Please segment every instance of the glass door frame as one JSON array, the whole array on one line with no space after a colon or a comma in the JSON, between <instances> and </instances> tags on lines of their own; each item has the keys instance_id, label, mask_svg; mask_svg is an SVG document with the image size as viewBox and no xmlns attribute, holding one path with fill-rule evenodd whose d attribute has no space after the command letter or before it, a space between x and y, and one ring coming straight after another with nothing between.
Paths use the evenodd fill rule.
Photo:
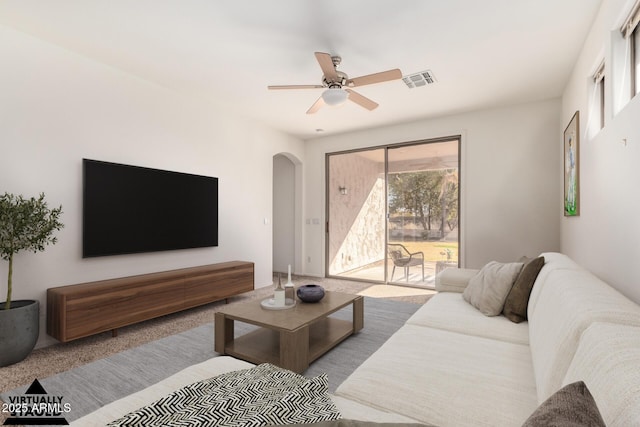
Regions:
<instances>
[{"instance_id":1,"label":"glass door frame","mask_svg":"<svg viewBox=\"0 0 640 427\"><path fill-rule=\"evenodd\" d=\"M339 279L380 284L390 284L402 286L413 286L398 282L389 282L388 277L388 254L386 249L389 242L389 202L388 198L389 150L410 146L457 141L458 185L458 195L457 199L458 209L458 234L457 238L458 248L458 267L463 260L462 252L462 220L463 216L462 203L462 134L450 136L411 141L406 142L359 148L325 153L325 273L325 277ZM384 276L382 280L375 280L352 277L347 278L343 276L330 274L330 238L329 229L330 207L330 156L339 155L384 149L384 186L385 208L384 216L385 220L384 245L385 249L383 264Z\"/></svg>"}]
</instances>

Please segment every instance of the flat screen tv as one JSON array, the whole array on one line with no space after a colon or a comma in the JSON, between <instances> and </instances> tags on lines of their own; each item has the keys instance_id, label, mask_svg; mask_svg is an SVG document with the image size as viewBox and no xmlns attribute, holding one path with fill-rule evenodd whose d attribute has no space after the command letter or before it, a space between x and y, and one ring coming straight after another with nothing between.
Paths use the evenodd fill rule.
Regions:
<instances>
[{"instance_id":1,"label":"flat screen tv","mask_svg":"<svg viewBox=\"0 0 640 427\"><path fill-rule=\"evenodd\" d=\"M83 158L83 258L125 254L218 246L218 178L93 160Z\"/></svg>"}]
</instances>

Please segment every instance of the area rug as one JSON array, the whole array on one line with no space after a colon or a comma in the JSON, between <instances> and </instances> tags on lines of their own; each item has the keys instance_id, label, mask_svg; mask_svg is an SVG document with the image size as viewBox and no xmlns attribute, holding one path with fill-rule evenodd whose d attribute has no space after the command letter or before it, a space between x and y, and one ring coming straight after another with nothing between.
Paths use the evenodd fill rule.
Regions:
<instances>
[{"instance_id":1,"label":"area rug","mask_svg":"<svg viewBox=\"0 0 640 427\"><path fill-rule=\"evenodd\" d=\"M64 414L65 419L70 422L107 404L151 385L187 367L219 355L213 350L214 326L210 323L184 332L148 343L47 378L38 380L49 396L62 396L63 403L67 403L71 411ZM334 391L355 369L384 343L421 306L417 304L365 297L365 317L363 330L349 338L313 363L303 375L311 377L324 373L328 374L330 392ZM27 385L2 394L2 401L9 402L9 396L19 396L25 393ZM251 325L235 322L236 337L255 329ZM350 306L332 315L347 320L353 318Z\"/></svg>"}]
</instances>

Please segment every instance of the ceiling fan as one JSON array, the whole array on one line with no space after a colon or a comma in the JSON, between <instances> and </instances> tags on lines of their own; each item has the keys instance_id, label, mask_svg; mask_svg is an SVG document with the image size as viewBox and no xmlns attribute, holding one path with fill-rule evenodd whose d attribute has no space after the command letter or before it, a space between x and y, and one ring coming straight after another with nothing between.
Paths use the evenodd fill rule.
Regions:
<instances>
[{"instance_id":1,"label":"ceiling fan","mask_svg":"<svg viewBox=\"0 0 640 427\"><path fill-rule=\"evenodd\" d=\"M400 69L394 69L386 71L353 78L349 78L346 73L336 70L341 61L341 56L331 56L330 54L321 52L315 52L315 56L323 73L322 84L318 85L283 85L267 86L270 90L293 89L326 89L314 104L308 109L307 114L312 114L318 111L322 106L326 105L335 106L343 104L348 99L369 110L374 110L379 104L364 96L350 89L351 88L394 80L403 78Z\"/></svg>"}]
</instances>

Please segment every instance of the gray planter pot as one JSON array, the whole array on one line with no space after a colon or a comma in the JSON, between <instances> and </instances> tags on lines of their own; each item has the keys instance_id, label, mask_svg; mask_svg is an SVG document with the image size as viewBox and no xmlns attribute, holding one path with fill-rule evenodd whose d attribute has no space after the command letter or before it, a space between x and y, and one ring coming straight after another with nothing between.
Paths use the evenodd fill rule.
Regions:
<instances>
[{"instance_id":1,"label":"gray planter pot","mask_svg":"<svg viewBox=\"0 0 640 427\"><path fill-rule=\"evenodd\" d=\"M0 303L0 342L0 367L7 366L21 361L29 355L35 346L39 333L39 301L29 300L12 301L10 310L4 310L4 302Z\"/></svg>"}]
</instances>

